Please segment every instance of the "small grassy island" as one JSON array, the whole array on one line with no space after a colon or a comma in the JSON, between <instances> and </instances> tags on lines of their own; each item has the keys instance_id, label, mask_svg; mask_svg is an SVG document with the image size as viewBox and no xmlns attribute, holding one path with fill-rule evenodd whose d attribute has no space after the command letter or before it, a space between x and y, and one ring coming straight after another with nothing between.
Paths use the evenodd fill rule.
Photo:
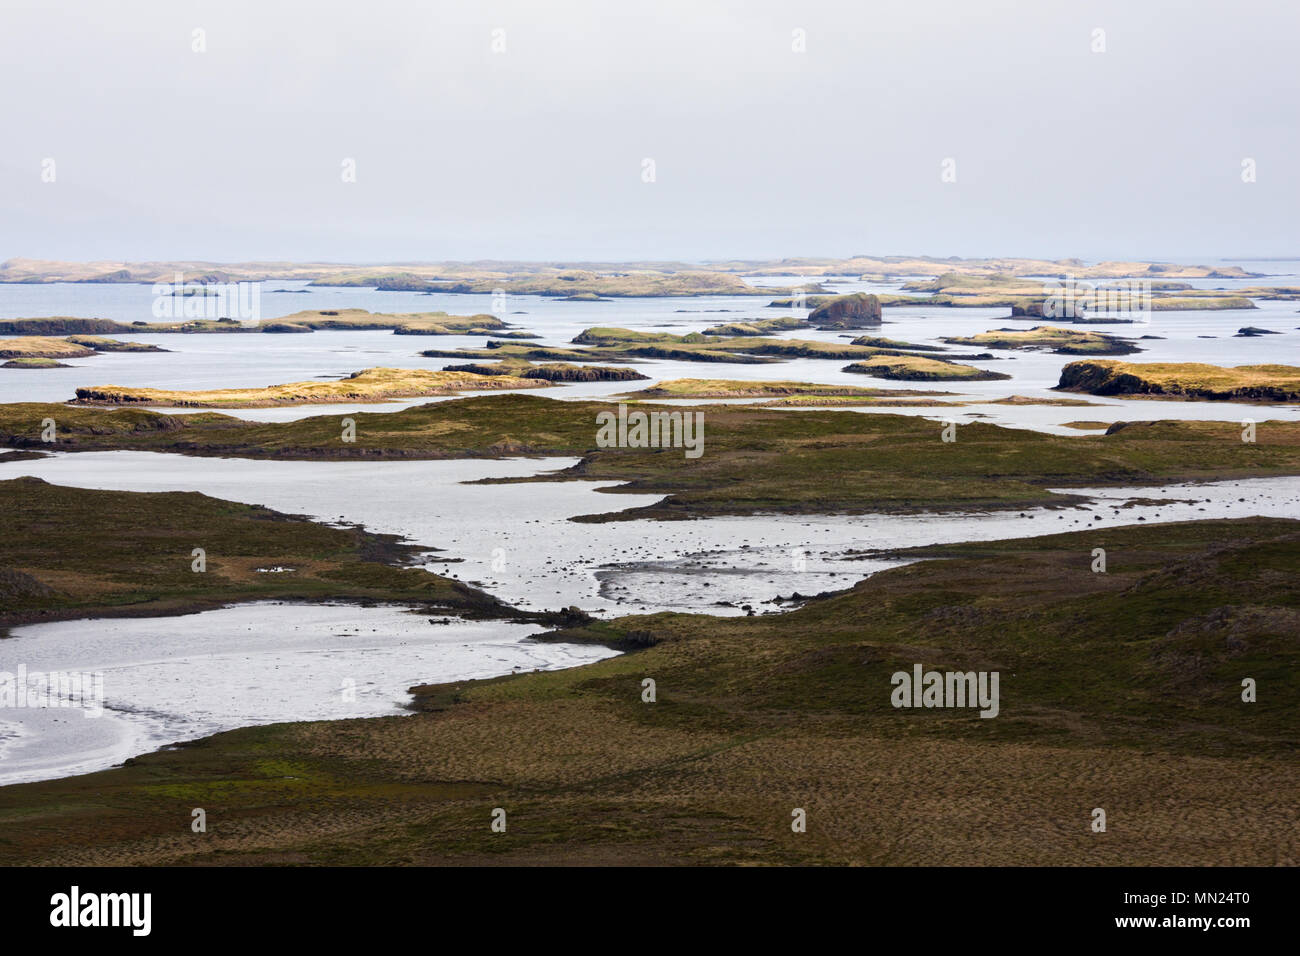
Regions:
<instances>
[{"instance_id":1,"label":"small grassy island","mask_svg":"<svg viewBox=\"0 0 1300 956\"><path fill-rule=\"evenodd\" d=\"M492 376L512 376L524 379L539 379L551 382L643 381L650 377L630 368L589 365L578 365L567 363L551 363L535 364L521 359L504 359L494 363L473 363L457 366L447 366L443 371Z\"/></svg>"},{"instance_id":2,"label":"small grassy island","mask_svg":"<svg viewBox=\"0 0 1300 956\"><path fill-rule=\"evenodd\" d=\"M47 357L26 356L10 359L0 364L0 368L21 369L44 369L72 367L53 358Z\"/></svg>"},{"instance_id":3,"label":"small grassy island","mask_svg":"<svg viewBox=\"0 0 1300 956\"><path fill-rule=\"evenodd\" d=\"M66 338L71 343L87 347L99 352L162 352L169 351L154 344L120 340L87 335L71 335Z\"/></svg>"},{"instance_id":4,"label":"small grassy island","mask_svg":"<svg viewBox=\"0 0 1300 956\"><path fill-rule=\"evenodd\" d=\"M910 381L978 381L1011 379L1010 375L933 357L878 355L867 360L846 366L843 370L888 379Z\"/></svg>"},{"instance_id":5,"label":"small grassy island","mask_svg":"<svg viewBox=\"0 0 1300 956\"><path fill-rule=\"evenodd\" d=\"M105 352L163 352L167 350L151 344L110 339L87 335L70 335L66 337L42 336L31 335L0 341L0 359L10 359L0 367L9 368L58 368L67 367L59 359L88 357Z\"/></svg>"},{"instance_id":6,"label":"small grassy island","mask_svg":"<svg viewBox=\"0 0 1300 956\"><path fill-rule=\"evenodd\" d=\"M259 388L238 388L191 391L125 387L112 385L76 389L76 405L144 405L159 407L243 408L347 402L381 402L414 397L448 395L470 390L490 390L543 387L550 383L537 377L525 378L508 375L485 375L463 372L381 368L369 368L337 381L287 383Z\"/></svg>"},{"instance_id":7,"label":"small grassy island","mask_svg":"<svg viewBox=\"0 0 1300 956\"><path fill-rule=\"evenodd\" d=\"M1125 355L1143 351L1129 340L1093 331L1084 331L1047 326L1037 326L1029 330L1000 329L967 337L944 337L942 341L953 344L989 348L1013 350L1043 350L1063 354Z\"/></svg>"},{"instance_id":8,"label":"small grassy island","mask_svg":"<svg viewBox=\"0 0 1300 956\"><path fill-rule=\"evenodd\" d=\"M84 344L78 344L62 338L41 336L28 338L15 338L0 340L0 358L11 359L35 359L39 358L52 359L78 358L96 355L96 350Z\"/></svg>"},{"instance_id":9,"label":"small grassy island","mask_svg":"<svg viewBox=\"0 0 1300 956\"><path fill-rule=\"evenodd\" d=\"M707 328L703 331L703 335L723 337L750 336L766 336L776 332L810 328L809 323L804 319L787 316L776 318L748 320L717 325Z\"/></svg>"},{"instance_id":10,"label":"small grassy island","mask_svg":"<svg viewBox=\"0 0 1300 956\"><path fill-rule=\"evenodd\" d=\"M1186 400L1296 403L1300 400L1300 367L1284 365L1257 365L1226 367L1197 363L1128 363L1111 360L1089 360L1070 363L1062 369L1058 389L1100 395L1163 398Z\"/></svg>"},{"instance_id":11,"label":"small grassy island","mask_svg":"<svg viewBox=\"0 0 1300 956\"><path fill-rule=\"evenodd\" d=\"M863 398L901 397L925 397L953 395L949 392L891 389L779 381L765 381L690 379L665 380L654 386L630 393L626 397L636 399L672 399L834 397Z\"/></svg>"}]
</instances>

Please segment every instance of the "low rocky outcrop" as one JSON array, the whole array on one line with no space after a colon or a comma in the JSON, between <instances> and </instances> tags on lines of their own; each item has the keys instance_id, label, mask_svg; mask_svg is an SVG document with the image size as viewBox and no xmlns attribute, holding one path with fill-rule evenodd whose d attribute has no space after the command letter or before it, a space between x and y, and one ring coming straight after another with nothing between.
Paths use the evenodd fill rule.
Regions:
<instances>
[{"instance_id":1,"label":"low rocky outcrop","mask_svg":"<svg viewBox=\"0 0 1300 956\"><path fill-rule=\"evenodd\" d=\"M882 323L882 312L879 299L874 295L863 293L854 293L835 297L816 308L808 317L808 323L814 327L823 330L834 330L868 328L878 326Z\"/></svg>"}]
</instances>

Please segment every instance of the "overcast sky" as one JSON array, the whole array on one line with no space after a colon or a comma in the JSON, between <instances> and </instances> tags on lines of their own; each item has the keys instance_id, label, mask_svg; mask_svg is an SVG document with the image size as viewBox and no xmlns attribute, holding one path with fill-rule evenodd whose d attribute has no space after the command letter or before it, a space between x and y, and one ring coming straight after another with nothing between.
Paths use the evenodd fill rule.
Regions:
<instances>
[{"instance_id":1,"label":"overcast sky","mask_svg":"<svg viewBox=\"0 0 1300 956\"><path fill-rule=\"evenodd\" d=\"M1300 255L1300 72L1295 53L1300 17L1297 0L1067 2L974 0L739 2L688 0L522 2L190 0L4 0L0 7L0 256L84 259L330 260L723 258L869 254L990 255L1140 259ZM1255 182L1242 182L1244 160L1254 160ZM355 182L344 182L345 160L355 161Z\"/></svg>"}]
</instances>

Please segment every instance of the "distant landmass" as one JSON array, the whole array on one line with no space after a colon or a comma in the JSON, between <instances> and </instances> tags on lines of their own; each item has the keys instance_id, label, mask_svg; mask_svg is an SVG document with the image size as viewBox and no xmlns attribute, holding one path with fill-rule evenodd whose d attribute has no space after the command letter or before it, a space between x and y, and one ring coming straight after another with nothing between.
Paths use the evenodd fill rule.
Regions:
<instances>
[{"instance_id":1,"label":"distant landmass","mask_svg":"<svg viewBox=\"0 0 1300 956\"><path fill-rule=\"evenodd\" d=\"M776 275L807 278L852 276L870 280L943 275L1034 277L1093 279L1144 278L1179 279L1255 277L1240 267L1136 261L1109 261L1090 264L1081 259L979 258L856 255L845 258L794 258L705 262L645 261L615 263L471 261L465 262L365 264L269 262L218 263L194 260L132 262L118 261L72 262L14 257L0 264L0 283L170 283L181 273L185 282L201 284L267 280L311 282L318 285L374 287L396 291L485 293L499 290L523 294L591 297L760 294L742 280L745 276ZM814 282L803 289L810 292L826 292Z\"/></svg>"}]
</instances>

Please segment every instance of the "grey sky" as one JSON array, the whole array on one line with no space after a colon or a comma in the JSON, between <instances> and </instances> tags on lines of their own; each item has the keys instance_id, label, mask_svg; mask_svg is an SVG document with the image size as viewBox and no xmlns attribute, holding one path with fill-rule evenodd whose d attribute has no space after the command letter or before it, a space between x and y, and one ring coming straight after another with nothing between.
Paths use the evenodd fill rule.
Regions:
<instances>
[{"instance_id":1,"label":"grey sky","mask_svg":"<svg viewBox=\"0 0 1300 956\"><path fill-rule=\"evenodd\" d=\"M677 2L335 2L144 0L109 3L5 0L0 10L0 256L88 259L338 260L721 258L894 253L1119 258L1299 255L1300 72L1294 59L1300 7L1294 0L1215 2L948 2ZM957 182L941 182L943 159L955 159ZM356 183L342 182L343 159L356 159ZM1242 183L1244 158L1257 162L1257 182ZM192 52L193 29L206 30L206 53ZM806 31L806 53L792 52L793 30ZM1092 53L1094 27L1105 30L1105 53ZM644 158L655 160L655 183L641 181ZM44 159L55 159L55 182L41 182ZM495 28L505 29L505 53L491 50Z\"/></svg>"}]
</instances>

